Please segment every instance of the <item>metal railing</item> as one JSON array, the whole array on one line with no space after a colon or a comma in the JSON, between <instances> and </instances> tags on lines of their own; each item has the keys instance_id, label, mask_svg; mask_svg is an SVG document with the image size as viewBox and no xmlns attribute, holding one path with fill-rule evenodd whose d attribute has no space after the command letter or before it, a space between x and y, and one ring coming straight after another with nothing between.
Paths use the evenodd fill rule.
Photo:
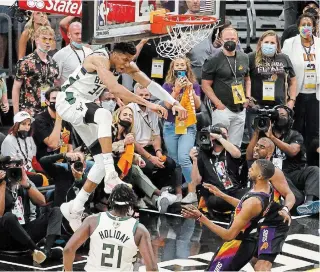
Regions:
<instances>
[{"instance_id":1,"label":"metal railing","mask_svg":"<svg viewBox=\"0 0 320 272\"><path fill-rule=\"evenodd\" d=\"M248 0L247 3L247 28L246 47L249 48L250 48L251 39L255 40L256 38L256 20L257 20L256 16L256 12L255 7L254 0Z\"/></svg>"}]
</instances>

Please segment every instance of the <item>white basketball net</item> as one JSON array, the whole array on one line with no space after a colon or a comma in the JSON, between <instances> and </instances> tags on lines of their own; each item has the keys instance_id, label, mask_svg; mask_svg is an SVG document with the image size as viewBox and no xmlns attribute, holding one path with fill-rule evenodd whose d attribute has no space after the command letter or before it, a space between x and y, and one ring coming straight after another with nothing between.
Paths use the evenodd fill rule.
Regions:
<instances>
[{"instance_id":1,"label":"white basketball net","mask_svg":"<svg viewBox=\"0 0 320 272\"><path fill-rule=\"evenodd\" d=\"M159 55L164 58L168 58L172 60L177 58L186 56L187 53L198 44L204 40L209 37L212 32L213 28L218 24L216 22L212 24L190 25L183 24L178 24L172 27L167 27L169 36L168 40L164 41L160 40L159 44L157 45L156 50Z\"/></svg>"}]
</instances>

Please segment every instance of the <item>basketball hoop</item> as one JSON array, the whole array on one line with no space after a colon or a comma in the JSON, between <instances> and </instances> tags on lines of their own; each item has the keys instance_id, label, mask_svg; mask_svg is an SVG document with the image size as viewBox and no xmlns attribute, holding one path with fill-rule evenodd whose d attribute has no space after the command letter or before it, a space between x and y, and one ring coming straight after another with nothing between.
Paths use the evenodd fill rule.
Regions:
<instances>
[{"instance_id":1,"label":"basketball hoop","mask_svg":"<svg viewBox=\"0 0 320 272\"><path fill-rule=\"evenodd\" d=\"M172 60L179 57L183 57L193 48L198 44L204 40L209 37L212 32L213 28L218 25L218 20L214 17L210 16L190 15L187 14L183 15L175 15L161 14L159 15L154 15L151 21L151 32L155 34L169 34L169 38L165 41L160 40L159 44L156 48L157 52L161 57L168 58Z\"/></svg>"}]
</instances>

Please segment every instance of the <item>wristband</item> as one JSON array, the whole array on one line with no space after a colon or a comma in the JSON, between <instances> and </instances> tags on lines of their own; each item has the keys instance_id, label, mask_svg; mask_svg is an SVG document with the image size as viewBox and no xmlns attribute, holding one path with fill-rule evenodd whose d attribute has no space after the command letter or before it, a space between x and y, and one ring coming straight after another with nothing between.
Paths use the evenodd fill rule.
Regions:
<instances>
[{"instance_id":1,"label":"wristband","mask_svg":"<svg viewBox=\"0 0 320 272\"><path fill-rule=\"evenodd\" d=\"M196 221L200 221L201 218L203 214L201 212L201 214L196 220Z\"/></svg>"},{"instance_id":2,"label":"wristband","mask_svg":"<svg viewBox=\"0 0 320 272\"><path fill-rule=\"evenodd\" d=\"M285 210L289 215L290 211L289 213L289 208L287 206L283 206L282 209L283 210Z\"/></svg>"}]
</instances>

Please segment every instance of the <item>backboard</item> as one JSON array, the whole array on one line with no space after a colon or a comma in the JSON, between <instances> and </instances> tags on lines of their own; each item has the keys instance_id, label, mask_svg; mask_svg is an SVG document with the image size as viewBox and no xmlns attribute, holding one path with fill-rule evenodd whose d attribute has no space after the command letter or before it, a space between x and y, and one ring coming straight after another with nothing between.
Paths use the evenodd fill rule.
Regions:
<instances>
[{"instance_id":1,"label":"backboard","mask_svg":"<svg viewBox=\"0 0 320 272\"><path fill-rule=\"evenodd\" d=\"M224 14L225 6L225 1L215 0L99 0L91 1L82 0L82 15L83 27L83 31L82 36L83 42L88 42L94 44L99 44L114 43L124 41L132 41L144 38L155 38L156 36L150 33L150 12L160 9L165 9L171 14L188 14L211 15L217 18Z\"/></svg>"}]
</instances>

